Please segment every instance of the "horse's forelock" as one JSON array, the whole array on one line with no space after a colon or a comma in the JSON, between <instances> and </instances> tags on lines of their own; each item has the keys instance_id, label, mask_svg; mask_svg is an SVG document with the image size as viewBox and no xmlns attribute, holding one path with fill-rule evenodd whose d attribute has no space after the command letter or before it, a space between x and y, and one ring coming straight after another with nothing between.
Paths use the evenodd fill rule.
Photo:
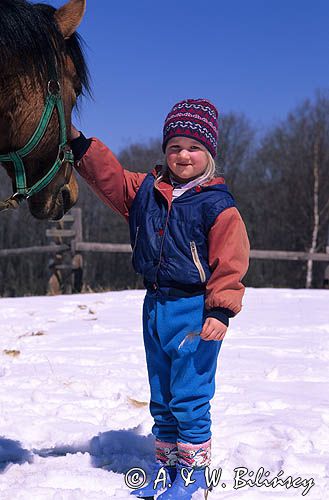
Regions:
<instances>
[{"instance_id":1,"label":"horse's forelock","mask_svg":"<svg viewBox=\"0 0 329 500\"><path fill-rule=\"evenodd\" d=\"M6 80L9 74L13 76L20 74L30 77L31 81L37 81L45 86L48 80L60 75L64 62L65 54L70 56L76 68L77 75L84 89L89 93L89 76L79 36L75 34L69 39L65 41L56 24L54 17L55 8L46 4L32 4L25 0L0 0L0 79Z\"/></svg>"}]
</instances>

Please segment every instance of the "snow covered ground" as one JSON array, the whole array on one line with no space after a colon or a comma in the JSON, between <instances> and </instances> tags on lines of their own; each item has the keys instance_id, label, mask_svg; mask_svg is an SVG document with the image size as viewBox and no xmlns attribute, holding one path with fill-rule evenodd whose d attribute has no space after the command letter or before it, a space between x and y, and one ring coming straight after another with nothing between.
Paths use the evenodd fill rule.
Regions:
<instances>
[{"instance_id":1,"label":"snow covered ground","mask_svg":"<svg viewBox=\"0 0 329 500\"><path fill-rule=\"evenodd\" d=\"M135 466L149 470L152 461L153 442L150 434L152 423L146 404L149 395L140 321L143 290L70 296L0 299L0 500L82 500L129 499L130 490L125 484L124 473ZM220 483L209 496L209 500L295 499L322 500L329 498L329 290L247 289L242 312L233 320L222 347L217 375L217 391L212 406L213 428L213 469L223 468ZM245 467L256 474L263 466L270 481L282 471L280 479L301 478L293 487L244 486L234 490L237 467Z\"/></svg>"}]
</instances>

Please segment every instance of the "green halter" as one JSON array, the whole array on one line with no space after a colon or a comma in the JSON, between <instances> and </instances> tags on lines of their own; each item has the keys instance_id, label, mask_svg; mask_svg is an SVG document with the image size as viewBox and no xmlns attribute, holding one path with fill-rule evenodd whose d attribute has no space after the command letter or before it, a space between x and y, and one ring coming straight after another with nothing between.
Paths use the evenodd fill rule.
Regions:
<instances>
[{"instance_id":1,"label":"green halter","mask_svg":"<svg viewBox=\"0 0 329 500\"><path fill-rule=\"evenodd\" d=\"M16 193L10 198L4 202L0 202L0 211L9 208L16 208L20 202L32 196L40 191L51 182L61 167L63 163L74 163L73 153L67 144L67 137L64 110L63 101L60 92L60 83L52 80L48 82L47 89L48 93L42 115L38 125L34 133L25 146L16 151L0 155L0 162L12 162L15 170L16 186ZM28 155L37 147L44 135L47 129L55 107L57 108L59 118L60 130L60 143L57 157L54 164L46 174L31 187L27 187L25 169L24 164L22 159Z\"/></svg>"}]
</instances>

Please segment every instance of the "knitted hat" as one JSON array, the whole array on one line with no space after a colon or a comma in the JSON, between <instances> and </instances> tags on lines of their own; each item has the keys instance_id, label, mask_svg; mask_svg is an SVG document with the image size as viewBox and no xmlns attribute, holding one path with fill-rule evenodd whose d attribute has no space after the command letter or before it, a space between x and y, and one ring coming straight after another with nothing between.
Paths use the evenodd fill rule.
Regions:
<instances>
[{"instance_id":1,"label":"knitted hat","mask_svg":"<svg viewBox=\"0 0 329 500\"><path fill-rule=\"evenodd\" d=\"M218 132L218 112L214 105L209 101L205 99L187 99L175 104L167 116L164 124L163 133L163 142L162 147L164 153L168 142L172 137L187 137L196 140L205 146L214 158L216 156Z\"/></svg>"}]
</instances>

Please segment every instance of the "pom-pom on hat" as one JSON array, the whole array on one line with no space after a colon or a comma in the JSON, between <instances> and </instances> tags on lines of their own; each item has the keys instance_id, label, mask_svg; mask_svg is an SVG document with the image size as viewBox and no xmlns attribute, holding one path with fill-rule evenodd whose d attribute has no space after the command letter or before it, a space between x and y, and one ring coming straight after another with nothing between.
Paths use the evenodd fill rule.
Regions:
<instances>
[{"instance_id":1,"label":"pom-pom on hat","mask_svg":"<svg viewBox=\"0 0 329 500\"><path fill-rule=\"evenodd\" d=\"M205 99L186 99L175 104L167 116L164 124L163 133L163 142L162 147L164 153L169 140L174 137L187 137L198 141L206 147L214 158L216 156L218 133L218 112L215 106L209 101Z\"/></svg>"}]
</instances>

